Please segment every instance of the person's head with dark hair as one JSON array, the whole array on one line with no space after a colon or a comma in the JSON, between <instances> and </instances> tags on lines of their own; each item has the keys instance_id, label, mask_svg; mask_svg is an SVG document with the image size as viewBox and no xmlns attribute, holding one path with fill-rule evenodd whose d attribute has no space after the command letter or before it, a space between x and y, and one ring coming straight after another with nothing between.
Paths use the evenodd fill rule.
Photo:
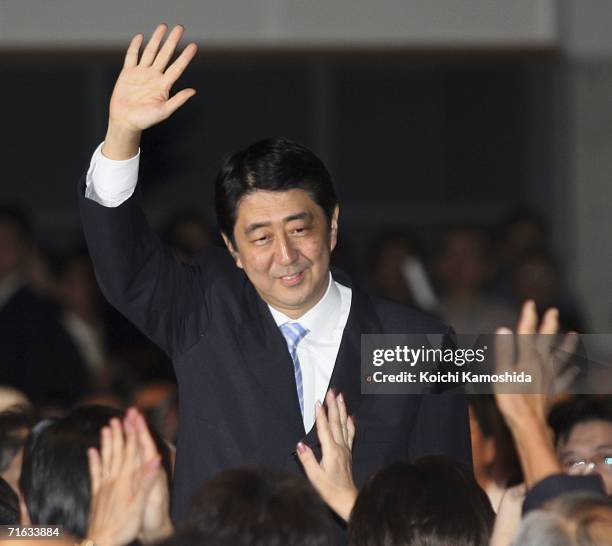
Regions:
<instances>
[{"instance_id":1,"label":"person's head with dark hair","mask_svg":"<svg viewBox=\"0 0 612 546\"><path fill-rule=\"evenodd\" d=\"M23 448L26 442L31 429L36 420L34 415L27 409L16 409L14 410L8 410L0 413L0 477L7 481L12 488L17 490L19 477L21 472Z\"/></svg>"},{"instance_id":2,"label":"person's head with dark hair","mask_svg":"<svg viewBox=\"0 0 612 546\"><path fill-rule=\"evenodd\" d=\"M243 467L224 471L204 485L194 497L184 525L184 530L199 533L213 544L217 541L235 546L327 546L335 543L328 510L309 483L302 478L264 467Z\"/></svg>"},{"instance_id":3,"label":"person's head with dark hair","mask_svg":"<svg viewBox=\"0 0 612 546\"><path fill-rule=\"evenodd\" d=\"M195 211L190 210L186 210L177 213L170 217L170 218L162 230L162 238L167 244L171 246L181 259L188 260L192 258L199 252L208 246L212 244L212 236L208 221L205 216Z\"/></svg>"},{"instance_id":4,"label":"person's head with dark hair","mask_svg":"<svg viewBox=\"0 0 612 546\"><path fill-rule=\"evenodd\" d=\"M100 430L109 423L110 419L124 417L122 411L102 406L83 406L75 409L63 418L44 420L34 427L25 447L20 486L32 524L49 525L61 525L68 534L83 539L86 535L89 515L90 493L90 478L87 453L89 447L100 448ZM169 470L169 455L167 447L159 437L153 434L157 447L167 471Z\"/></svg>"},{"instance_id":5,"label":"person's head with dark hair","mask_svg":"<svg viewBox=\"0 0 612 546\"><path fill-rule=\"evenodd\" d=\"M9 484L4 479L0 478L0 525L14 525L20 523L20 514L19 499L17 494Z\"/></svg>"},{"instance_id":6,"label":"person's head with dark hair","mask_svg":"<svg viewBox=\"0 0 612 546\"><path fill-rule=\"evenodd\" d=\"M612 496L612 396L576 396L557 404L553 407L549 416L549 423L554 432L557 452L565 472L572 474L581 474L596 472L602 477L607 494Z\"/></svg>"},{"instance_id":7,"label":"person's head with dark hair","mask_svg":"<svg viewBox=\"0 0 612 546\"><path fill-rule=\"evenodd\" d=\"M522 480L522 473L519 458L510 432L498 408L492 395L474 395L469 397L469 406L471 441L474 464L475 477L479 484L488 495L493 506L497 508L507 487L519 484Z\"/></svg>"},{"instance_id":8,"label":"person's head with dark hair","mask_svg":"<svg viewBox=\"0 0 612 546\"><path fill-rule=\"evenodd\" d=\"M587 492L576 492L563 495L548 503L542 509L531 511L523 520L511 546L610 546L612 542L612 500Z\"/></svg>"},{"instance_id":9,"label":"person's head with dark hair","mask_svg":"<svg viewBox=\"0 0 612 546\"><path fill-rule=\"evenodd\" d=\"M490 254L490 241L486 231L480 226L467 224L451 226L447 229L443 239L442 248L436 264L436 270L443 289L448 298L455 299L472 298L481 294L487 283L493 277L494 269Z\"/></svg>"},{"instance_id":10,"label":"person's head with dark hair","mask_svg":"<svg viewBox=\"0 0 612 546\"><path fill-rule=\"evenodd\" d=\"M224 240L238 267L242 268L264 301L293 318L299 317L318 302L324 294L329 282L329 266L331 253L337 243L338 215L338 202L330 175L323 163L314 153L304 146L286 139L270 138L256 143L226 159L217 176L215 190L215 202L218 222Z\"/></svg>"},{"instance_id":11,"label":"person's head with dark hair","mask_svg":"<svg viewBox=\"0 0 612 546\"><path fill-rule=\"evenodd\" d=\"M18 207L0 205L0 280L11 274L19 273L23 267L28 252L31 239L31 227L27 218L25 211Z\"/></svg>"},{"instance_id":12,"label":"person's head with dark hair","mask_svg":"<svg viewBox=\"0 0 612 546\"><path fill-rule=\"evenodd\" d=\"M478 485L471 473L455 460L445 456L432 455L421 458L413 462L401 461L390 464L378 472L368 481L359 494L349 520L349 546L405 546L488 546L495 515L487 495Z\"/></svg>"}]
</instances>

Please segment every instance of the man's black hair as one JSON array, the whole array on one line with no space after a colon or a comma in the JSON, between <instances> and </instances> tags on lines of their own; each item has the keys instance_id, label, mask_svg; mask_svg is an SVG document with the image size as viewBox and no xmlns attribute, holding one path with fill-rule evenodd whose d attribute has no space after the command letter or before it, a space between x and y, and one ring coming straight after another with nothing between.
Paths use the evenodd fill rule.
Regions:
<instances>
[{"instance_id":1,"label":"man's black hair","mask_svg":"<svg viewBox=\"0 0 612 546\"><path fill-rule=\"evenodd\" d=\"M549 417L549 423L554 432L556 445L567 442L574 427L581 423L598 420L606 421L612 423L612 396L593 396L581 395L566 400L554 406L551 411Z\"/></svg>"},{"instance_id":2,"label":"man's black hair","mask_svg":"<svg viewBox=\"0 0 612 546\"><path fill-rule=\"evenodd\" d=\"M85 538L87 531L90 502L90 481L87 451L89 447L100 448L100 431L113 417L122 418L124 415L122 411L109 407L92 405L79 407L73 410L65 417L43 421L34 427L24 450L22 471L20 479L20 486L32 523L40 525L61 525L66 532L78 538ZM169 456L168 449L158 435L151 431L157 447L162 457L162 463L168 473L169 467Z\"/></svg>"},{"instance_id":3,"label":"man's black hair","mask_svg":"<svg viewBox=\"0 0 612 546\"><path fill-rule=\"evenodd\" d=\"M322 161L307 147L287 139L279 138L269 138L257 142L242 150L227 157L217 175L215 187L215 202L217 218L220 230L235 247L235 242L233 233L240 199L257 190L276 191L287 191L293 189L302 189L322 208L330 224L334 209L338 203L331 176Z\"/></svg>"},{"instance_id":4,"label":"man's black hair","mask_svg":"<svg viewBox=\"0 0 612 546\"><path fill-rule=\"evenodd\" d=\"M217 541L234 546L330 546L335 543L328 510L310 484L303 478L260 466L254 466L227 470L203 485L194 497L185 522L185 531L194 532L206 538L206 544L213 544Z\"/></svg>"},{"instance_id":5,"label":"man's black hair","mask_svg":"<svg viewBox=\"0 0 612 546\"><path fill-rule=\"evenodd\" d=\"M4 479L0 478L0 525L15 525L20 523L20 517L19 500L16 493Z\"/></svg>"},{"instance_id":6,"label":"man's black hair","mask_svg":"<svg viewBox=\"0 0 612 546\"><path fill-rule=\"evenodd\" d=\"M436 455L423 457L413 462L401 461L390 464L374 475L361 490L352 512L349 523L349 546L405 546L488 546L492 530L495 515L487 495L478 485L470 471L450 457Z\"/></svg>"}]
</instances>

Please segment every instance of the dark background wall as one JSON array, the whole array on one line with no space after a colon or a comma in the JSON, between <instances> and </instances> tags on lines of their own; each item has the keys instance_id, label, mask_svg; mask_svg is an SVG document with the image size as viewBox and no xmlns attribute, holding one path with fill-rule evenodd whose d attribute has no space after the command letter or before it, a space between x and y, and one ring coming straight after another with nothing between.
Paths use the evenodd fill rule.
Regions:
<instances>
[{"instance_id":1,"label":"dark background wall","mask_svg":"<svg viewBox=\"0 0 612 546\"><path fill-rule=\"evenodd\" d=\"M174 118L146 133L143 144L141 178L152 223L157 224L173 211L188 207L205 211L212 218L212 188L214 175L224 155L261 138L278 134L304 142L322 156L334 176L341 197L343 238L360 256L378 231L387 228L410 228L427 244L434 241L442 225L463 220L492 225L518 206L528 206L546 215L551 209L554 167L555 82L560 57L554 51L439 53L357 51L352 53L266 53L234 51L200 54L178 85L195 87L199 93ZM69 243L78 237L75 191L76 182L87 167L91 153L104 136L108 100L121 63L122 51L98 53L13 53L0 55L0 104L4 104L0 147L4 166L0 201L19 202L29 207L45 239Z\"/></svg>"}]
</instances>

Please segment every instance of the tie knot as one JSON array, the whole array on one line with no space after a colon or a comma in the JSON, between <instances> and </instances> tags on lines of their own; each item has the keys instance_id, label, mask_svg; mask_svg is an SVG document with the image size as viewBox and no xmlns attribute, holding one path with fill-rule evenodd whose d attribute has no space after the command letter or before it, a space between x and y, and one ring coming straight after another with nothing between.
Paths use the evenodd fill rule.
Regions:
<instances>
[{"instance_id":1,"label":"tie knot","mask_svg":"<svg viewBox=\"0 0 612 546\"><path fill-rule=\"evenodd\" d=\"M300 324L296 322L288 322L281 325L280 329L287 343L290 352L294 351L297 346L303 337L308 334L309 330L305 328Z\"/></svg>"}]
</instances>

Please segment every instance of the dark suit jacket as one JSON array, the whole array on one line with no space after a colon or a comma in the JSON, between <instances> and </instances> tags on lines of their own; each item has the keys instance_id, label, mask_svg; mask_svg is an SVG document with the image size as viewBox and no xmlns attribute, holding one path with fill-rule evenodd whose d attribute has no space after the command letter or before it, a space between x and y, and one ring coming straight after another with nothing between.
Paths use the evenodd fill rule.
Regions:
<instances>
[{"instance_id":1,"label":"dark suit jacket","mask_svg":"<svg viewBox=\"0 0 612 546\"><path fill-rule=\"evenodd\" d=\"M263 464L294 472L302 472L294 450L301 439L318 451L316 432L304 430L296 393L293 366L285 342L268 309L242 270L237 268L225 250L212 248L201 255L192 265L181 265L149 229L135 195L117 208L106 208L84 198L84 180L79 191L85 233L101 289L112 303L172 357L179 386L180 420L172 514L179 519L185 514L190 498L201 484L225 468L246 464ZM353 468L358 484L386 463L399 458L411 458L430 453L445 453L472 465L466 401L462 395L411 395L364 396L360 388L360 334L365 333L442 333L448 330L440 323L401 306L373 299L354 287L351 308L330 384L345 395L349 411L355 415L358 430L353 452ZM333 274L340 283L349 283L338 271Z\"/></svg>"}]
</instances>

